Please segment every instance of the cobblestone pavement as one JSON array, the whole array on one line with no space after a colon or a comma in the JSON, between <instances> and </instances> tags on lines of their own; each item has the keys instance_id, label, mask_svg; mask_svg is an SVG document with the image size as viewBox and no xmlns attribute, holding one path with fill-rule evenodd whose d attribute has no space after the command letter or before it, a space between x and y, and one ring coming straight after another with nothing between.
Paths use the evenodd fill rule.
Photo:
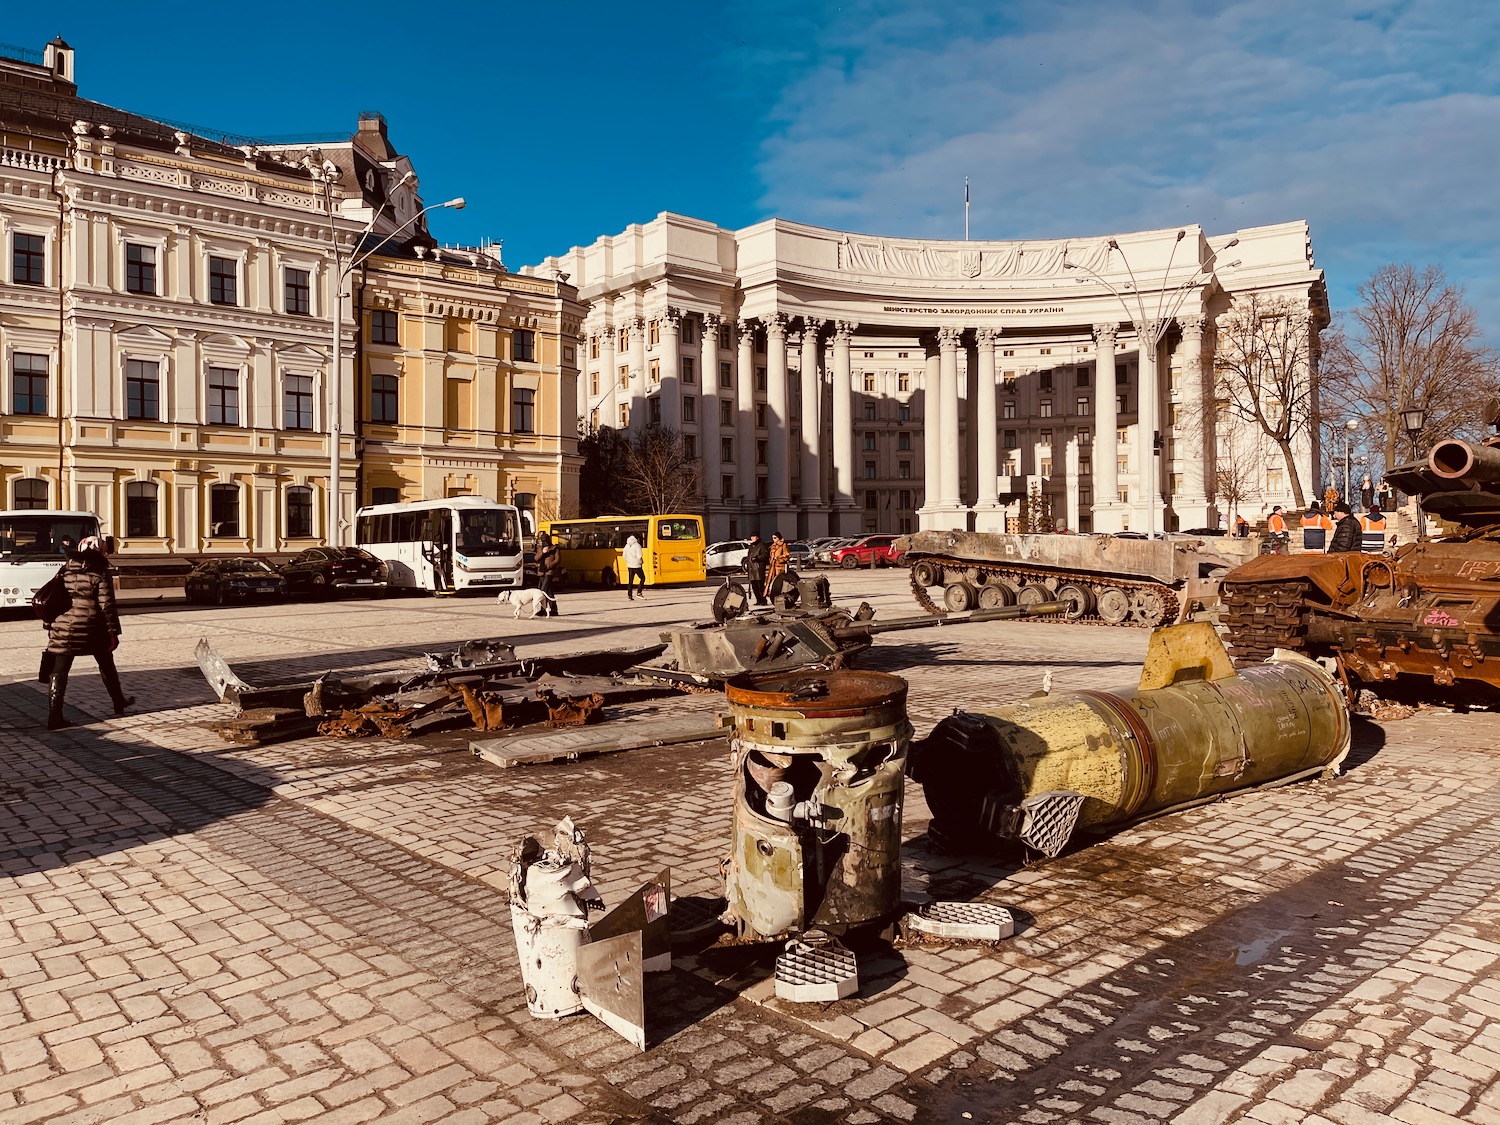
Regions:
<instances>
[{"instance_id":1,"label":"cobblestone pavement","mask_svg":"<svg viewBox=\"0 0 1500 1125\"><path fill-rule=\"evenodd\" d=\"M1258 792L1147 823L1056 859L1021 867L929 849L921 789L907 789L904 889L907 898L967 898L1009 906L1026 920L1021 933L995 946L910 945L864 956L858 996L830 1005L790 1005L774 999L768 950L712 950L648 980L649 1050L642 1055L586 1015L549 1023L526 1015L505 893L508 856L518 839L569 814L588 829L599 887L611 905L667 866L677 895L716 895L729 832L728 761L724 742L637 750L569 764L498 770L469 755L459 739L350 742L316 739L250 749L222 744L200 725L220 711L191 661L196 638L206 635L249 678L396 661L461 638L508 634L523 654L649 642L663 624L703 613L705 591L654 591L644 604L601 593L564 596L559 619L517 622L489 600L400 600L217 610L139 599L128 604L120 663L138 713L111 721L102 688L81 660L71 692L79 727L48 734L35 666L41 633L31 620L0 624L0 1122L747 1122L1021 1121L1028 1122L1500 1122L1500 787L1495 717L1430 710L1386 725L1357 719L1355 753L1341 778ZM1146 642L1137 630L1003 623L884 636L862 665L907 674L918 734L956 707L1004 703L1035 691L1048 667L1056 690L1132 683ZM883 619L913 610L902 574L837 575L834 592L867 597ZM694 695L673 706L721 709L722 698Z\"/></svg>"}]
</instances>

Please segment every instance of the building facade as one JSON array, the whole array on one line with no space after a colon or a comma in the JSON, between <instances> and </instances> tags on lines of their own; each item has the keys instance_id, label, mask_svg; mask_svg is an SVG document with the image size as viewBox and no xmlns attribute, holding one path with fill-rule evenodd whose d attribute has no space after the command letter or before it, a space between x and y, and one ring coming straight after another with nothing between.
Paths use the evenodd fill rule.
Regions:
<instances>
[{"instance_id":1,"label":"building facade","mask_svg":"<svg viewBox=\"0 0 1500 1125\"><path fill-rule=\"evenodd\" d=\"M357 506L383 487L410 499L486 490L562 498L576 483L575 377L567 369L577 340L562 341L572 289L556 281L507 277L498 261L471 254L440 262L424 225L424 207L410 162L390 146L383 119L365 114L355 134L315 148L261 145L246 138L210 138L78 97L72 49L58 39L39 54L0 58L0 350L6 383L0 398L0 506L77 507L98 513L125 555L286 552L342 539ZM447 399L462 367L476 388L502 364L509 403L516 381L535 383L536 409L569 421L512 441L502 434L511 414L476 406L436 422L422 404ZM405 319L393 338L411 341L410 354L371 344L367 300ZM371 381L376 371L395 375L394 418L372 416ZM512 365L509 349L514 328L534 333L536 361ZM462 473L438 473L450 446L461 450Z\"/></svg>"},{"instance_id":2,"label":"building facade","mask_svg":"<svg viewBox=\"0 0 1500 1125\"><path fill-rule=\"evenodd\" d=\"M941 242L866 236L772 220L738 231L668 213L544 263L536 272L568 274L585 308L580 403L584 427L658 424L678 430L700 461L711 535L730 537L776 528L802 536L936 528L1002 530L1041 501L1055 526L1097 531L1185 529L1216 526L1224 514L1214 456L1241 427L1220 408L1214 382L1214 324L1248 296L1302 310L1310 357L1328 313L1323 275L1313 263L1307 225L1299 222L1210 236L1196 227L1040 242ZM1269 446L1239 508L1292 502L1281 451ZM1317 464L1315 398L1311 420L1292 445L1304 484ZM1235 442L1270 445L1253 433L1240 433Z\"/></svg>"}]
</instances>

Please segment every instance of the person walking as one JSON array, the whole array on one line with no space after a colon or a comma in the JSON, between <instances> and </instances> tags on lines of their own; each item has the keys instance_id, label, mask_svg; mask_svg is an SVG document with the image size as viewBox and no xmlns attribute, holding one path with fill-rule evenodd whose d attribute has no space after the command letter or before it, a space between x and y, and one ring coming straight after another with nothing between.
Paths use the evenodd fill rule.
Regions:
<instances>
[{"instance_id":1,"label":"person walking","mask_svg":"<svg viewBox=\"0 0 1500 1125\"><path fill-rule=\"evenodd\" d=\"M537 537L537 542L535 558L538 571L538 587L548 597L538 616L559 616L555 594L555 585L561 575L562 568L560 553L551 536L546 533L540 533Z\"/></svg>"},{"instance_id":2,"label":"person walking","mask_svg":"<svg viewBox=\"0 0 1500 1125\"><path fill-rule=\"evenodd\" d=\"M1324 514L1320 501L1314 500L1309 503L1307 511L1302 515L1301 522L1304 551L1321 553L1325 551L1329 532L1333 530L1332 521Z\"/></svg>"},{"instance_id":3,"label":"person walking","mask_svg":"<svg viewBox=\"0 0 1500 1125\"><path fill-rule=\"evenodd\" d=\"M114 592L114 583L104 544L96 535L81 539L76 550L69 550L59 574L70 601L68 608L51 621L44 621L49 636L47 651L51 657L47 730L57 730L73 725L63 715L67 684L75 655L93 656L112 703L114 715L122 715L135 701L135 697L124 695L112 654L120 641L121 629Z\"/></svg>"},{"instance_id":4,"label":"person walking","mask_svg":"<svg viewBox=\"0 0 1500 1125\"><path fill-rule=\"evenodd\" d=\"M621 553L628 571L627 586L627 597L632 600L635 596L636 579L640 580L640 595L644 600L645 592L644 555L643 550L636 536L630 535Z\"/></svg>"},{"instance_id":5,"label":"person walking","mask_svg":"<svg viewBox=\"0 0 1500 1125\"><path fill-rule=\"evenodd\" d=\"M769 560L766 578L766 593L769 598L772 589L777 578L785 571L790 560L790 547L778 531L773 533L772 539L769 549Z\"/></svg>"},{"instance_id":6,"label":"person walking","mask_svg":"<svg viewBox=\"0 0 1500 1125\"><path fill-rule=\"evenodd\" d=\"M770 562L770 548L757 534L751 534L745 562L747 577L756 605L766 605L765 593L766 575Z\"/></svg>"},{"instance_id":7,"label":"person walking","mask_svg":"<svg viewBox=\"0 0 1500 1125\"><path fill-rule=\"evenodd\" d=\"M1359 552L1361 548L1361 538L1362 532L1360 520L1353 515L1347 503L1341 501L1335 504L1333 511L1339 519L1327 548L1327 553Z\"/></svg>"}]
</instances>

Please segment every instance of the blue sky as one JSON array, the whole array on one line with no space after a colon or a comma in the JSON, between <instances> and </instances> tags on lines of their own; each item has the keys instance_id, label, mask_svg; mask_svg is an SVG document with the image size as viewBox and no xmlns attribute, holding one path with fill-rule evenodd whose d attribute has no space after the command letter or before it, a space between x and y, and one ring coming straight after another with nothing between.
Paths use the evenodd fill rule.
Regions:
<instances>
[{"instance_id":1,"label":"blue sky","mask_svg":"<svg viewBox=\"0 0 1500 1125\"><path fill-rule=\"evenodd\" d=\"M1080 0L1021 3L819 2L608 4L323 4L246 19L244 7L202 4L101 4L88 0L41 15L41 4L0 17L0 40L35 50L59 33L75 47L82 94L126 109L258 137L348 132L362 109L384 112L395 144L413 156L428 201L464 194L469 208L437 215L433 232L443 240L501 239L512 269L671 209L736 228L770 216L892 236L963 237L963 177L970 176L974 238L1054 237L1198 223L1211 232L1305 217L1337 311L1352 304L1355 287L1384 262L1437 263L1466 288L1488 338L1500 341L1500 4L1493 0L1252 0L1248 2Z\"/></svg>"}]
</instances>

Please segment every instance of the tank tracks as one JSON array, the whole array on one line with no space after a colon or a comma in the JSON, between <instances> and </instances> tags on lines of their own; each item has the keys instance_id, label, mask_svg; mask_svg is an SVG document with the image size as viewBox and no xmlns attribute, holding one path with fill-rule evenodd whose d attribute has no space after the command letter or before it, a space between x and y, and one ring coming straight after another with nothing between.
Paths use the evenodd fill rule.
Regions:
<instances>
[{"instance_id":1,"label":"tank tracks","mask_svg":"<svg viewBox=\"0 0 1500 1125\"><path fill-rule=\"evenodd\" d=\"M1070 601L1074 607L1065 617L1069 623L1150 628L1175 621L1179 611L1178 592L1163 584L1147 580L1119 579L1041 567L1021 568L1011 564L989 564L960 559L925 556L911 563L911 588L916 602L930 615L1054 600ZM939 579L930 585L943 587L944 604L940 606L928 592L927 576ZM953 593L954 587L964 587L964 593ZM1049 620L1042 617L1022 620Z\"/></svg>"},{"instance_id":2,"label":"tank tracks","mask_svg":"<svg viewBox=\"0 0 1500 1125\"><path fill-rule=\"evenodd\" d=\"M1225 587L1220 594L1225 608L1220 621L1226 629L1235 665L1242 666L1259 663L1270 657L1276 648L1298 651L1305 649L1309 583L1304 580L1264 585L1250 584Z\"/></svg>"}]
</instances>

